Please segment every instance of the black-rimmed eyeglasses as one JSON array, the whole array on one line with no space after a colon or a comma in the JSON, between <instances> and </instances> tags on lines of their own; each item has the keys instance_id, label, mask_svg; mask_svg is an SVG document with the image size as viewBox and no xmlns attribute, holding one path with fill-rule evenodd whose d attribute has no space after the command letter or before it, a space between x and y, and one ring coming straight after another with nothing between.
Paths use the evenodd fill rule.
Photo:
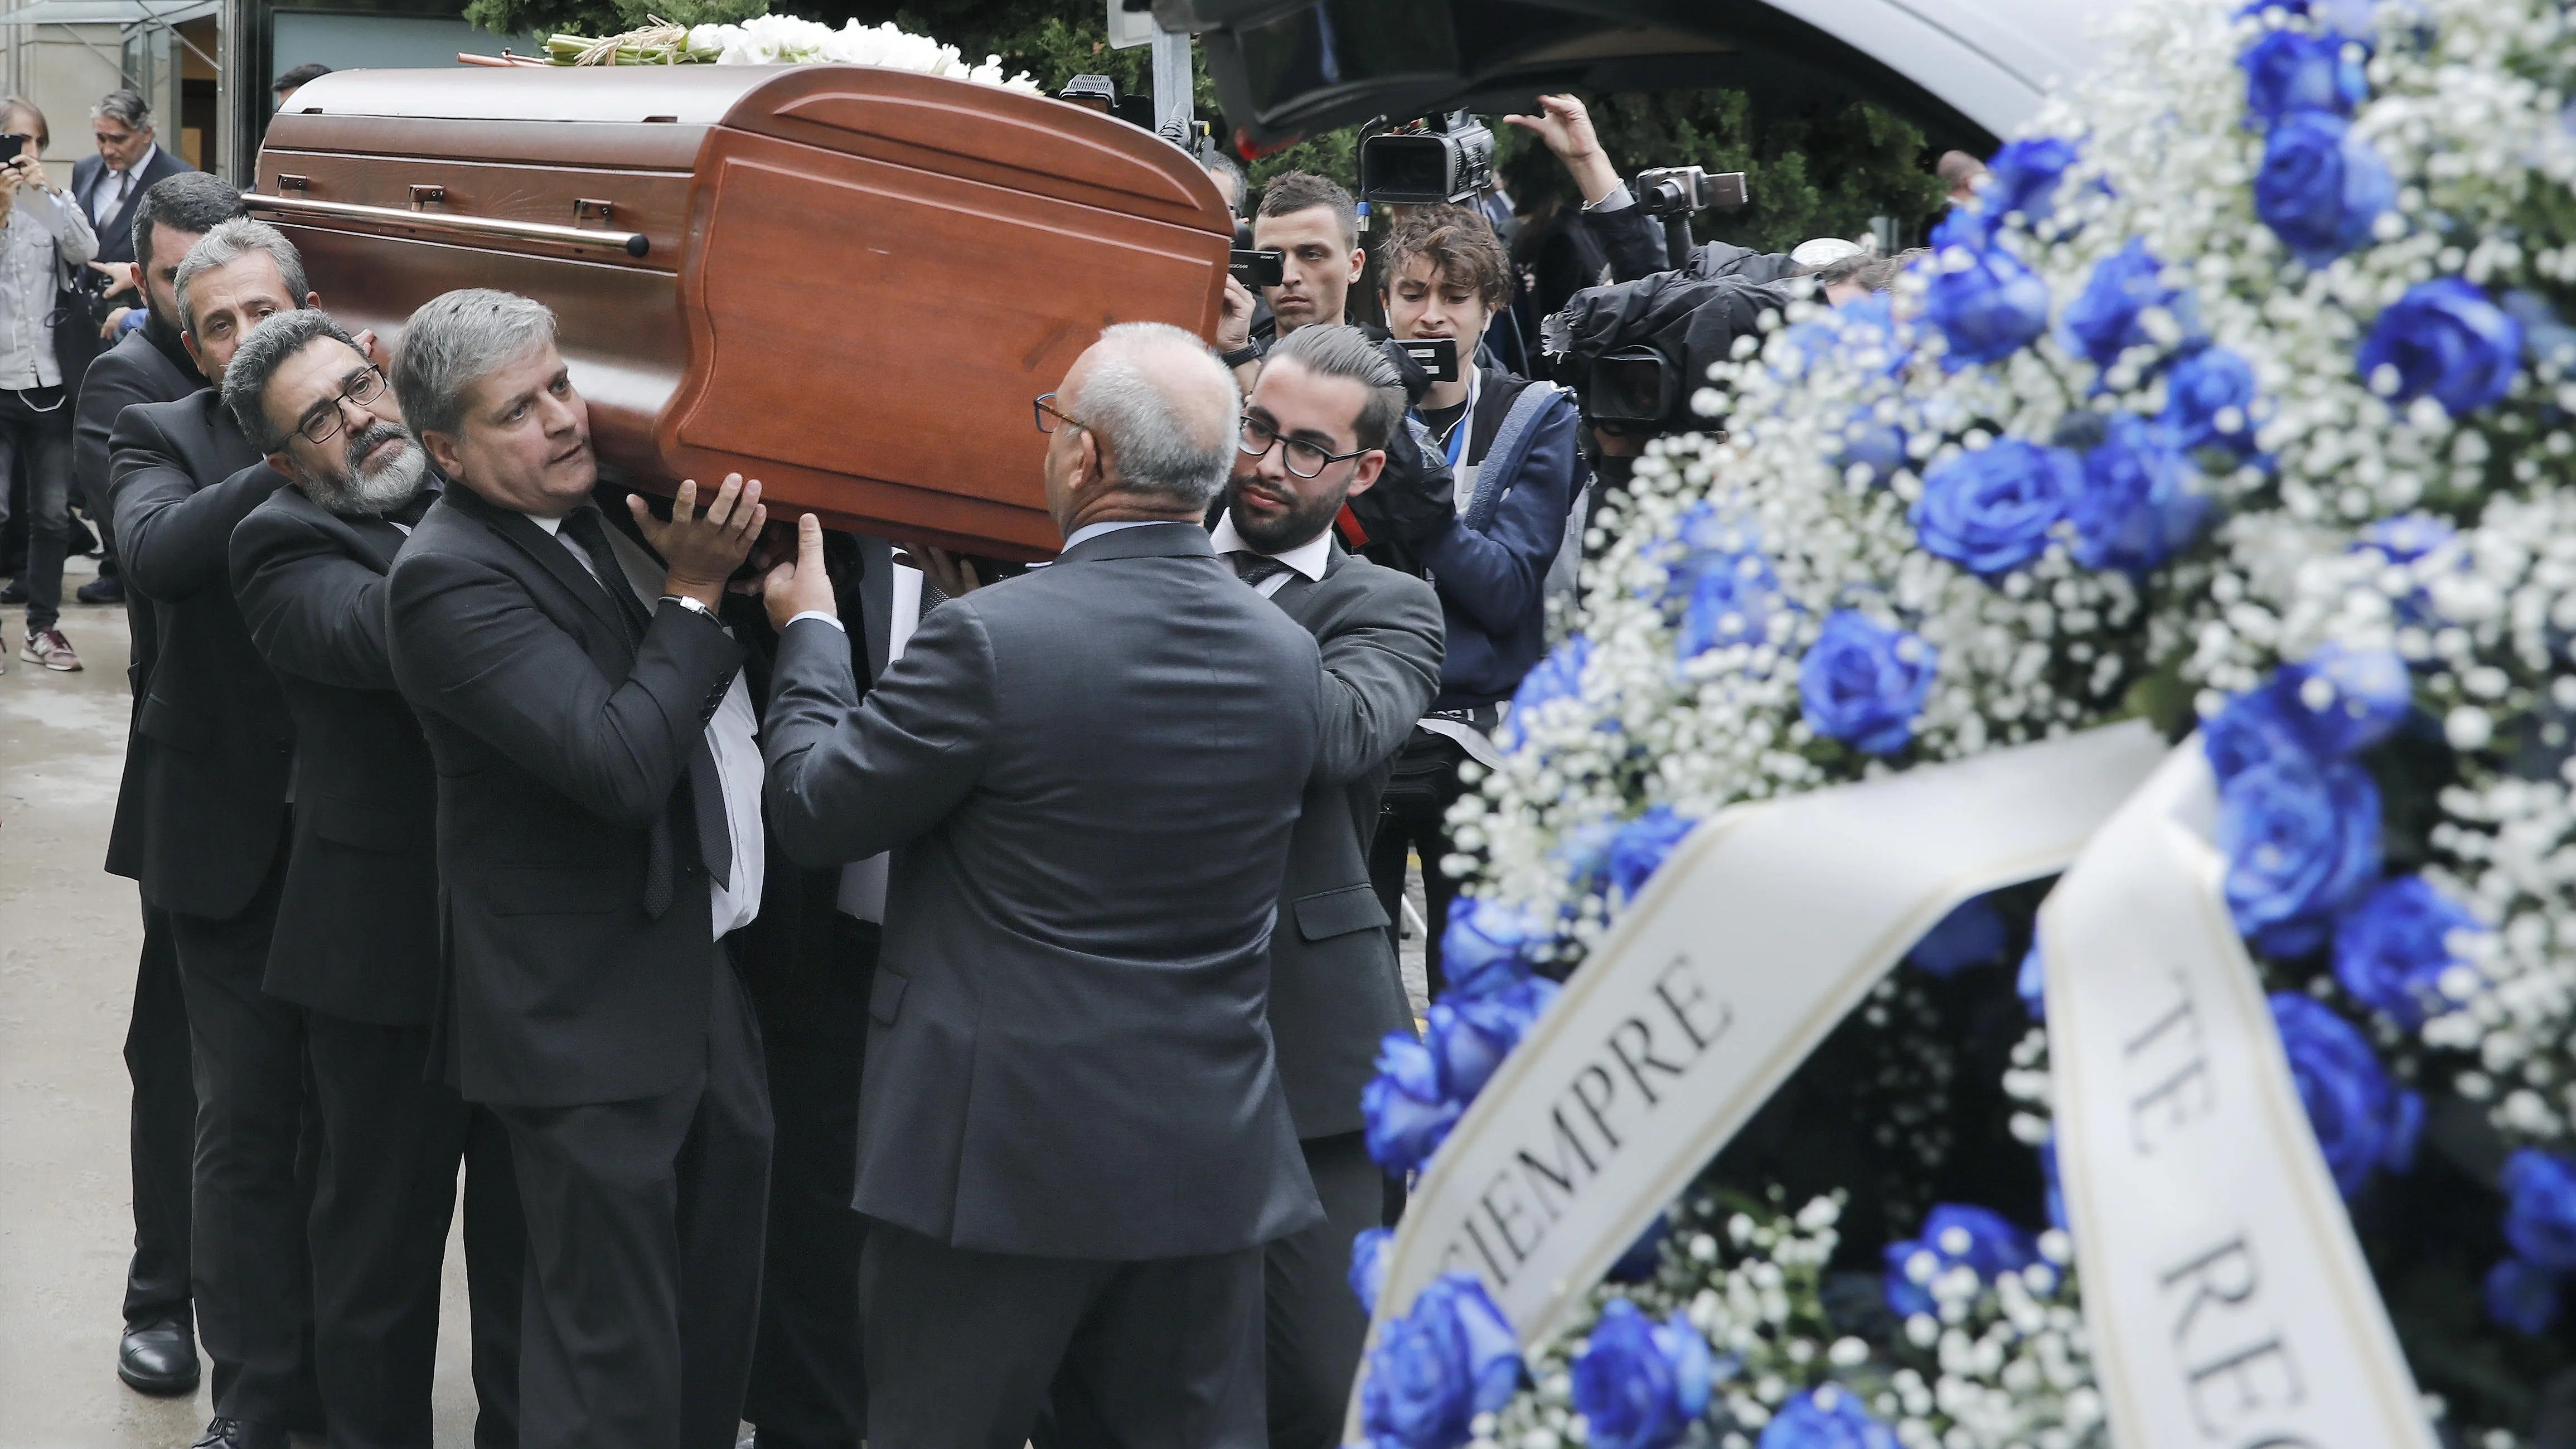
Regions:
<instances>
[{"instance_id":1,"label":"black-rimmed eyeglasses","mask_svg":"<svg viewBox=\"0 0 2576 1449\"><path fill-rule=\"evenodd\" d=\"M379 370L370 365L350 378L331 400L327 409L309 414L296 431L309 442L318 445L327 443L343 429L347 405L356 405L361 411L384 392L385 381Z\"/></svg>"},{"instance_id":2,"label":"black-rimmed eyeglasses","mask_svg":"<svg viewBox=\"0 0 2576 1449\"><path fill-rule=\"evenodd\" d=\"M1337 454L1309 441L1281 435L1273 425L1247 413L1241 418L1238 451L1248 458L1264 458L1274 446L1283 446L1282 461L1288 472L1298 478L1311 480L1332 464L1357 458L1375 449L1364 448Z\"/></svg>"}]
</instances>

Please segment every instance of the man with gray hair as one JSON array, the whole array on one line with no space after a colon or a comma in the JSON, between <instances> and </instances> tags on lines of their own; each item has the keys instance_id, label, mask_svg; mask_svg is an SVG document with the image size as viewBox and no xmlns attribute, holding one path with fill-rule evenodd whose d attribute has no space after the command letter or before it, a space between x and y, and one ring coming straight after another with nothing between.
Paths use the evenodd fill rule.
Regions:
<instances>
[{"instance_id":1,"label":"man with gray hair","mask_svg":"<svg viewBox=\"0 0 2576 1449\"><path fill-rule=\"evenodd\" d=\"M165 178L195 169L180 157L158 148L153 114L143 96L129 89L111 91L90 110L96 153L75 162L70 193L87 214L101 242L89 265L103 305L120 296L127 298L123 306L114 306L99 320L106 321L144 299L131 272L136 256L129 237L142 192Z\"/></svg>"},{"instance_id":2,"label":"man with gray hair","mask_svg":"<svg viewBox=\"0 0 2576 1449\"><path fill-rule=\"evenodd\" d=\"M311 308L276 315L249 333L224 371L225 405L292 487L274 490L231 534L230 579L254 642L275 673L295 723L297 806L264 990L304 1010L311 1093L322 1135L310 1221L316 1377L332 1442L343 1449L398 1449L430 1442L441 1279L461 1165L466 1172L465 1246L481 1443L515 1443L523 1230L504 1128L428 1070L438 954L435 770L418 720L396 689L386 641L386 573L436 494L420 445L409 436L382 373L328 314Z\"/></svg>"},{"instance_id":3,"label":"man with gray hair","mask_svg":"<svg viewBox=\"0 0 2576 1449\"><path fill-rule=\"evenodd\" d=\"M808 866L850 861L898 846L871 1009L854 1206L871 1219L859 1285L872 1447L1020 1445L1052 1397L1129 1445L1251 1446L1263 1443L1263 1247L1320 1217L1279 1082L1264 1013L1274 908L1326 704L1316 642L1217 559L1201 522L1235 455L1238 396L1200 340L1167 325L1113 326L1034 407L1047 447L1044 488L1066 546L1053 565L959 595L932 612L862 702L833 610L818 521L800 519L799 558L768 575L766 606L781 635L766 746L770 816L783 849Z\"/></svg>"},{"instance_id":4,"label":"man with gray hair","mask_svg":"<svg viewBox=\"0 0 2576 1449\"><path fill-rule=\"evenodd\" d=\"M214 1409L205 1442L228 1446L283 1445L288 1429L319 1422L310 1376L310 1275L304 1229L311 1196L295 1170L305 1101L303 1012L262 989L288 853L294 724L274 676L253 644L229 583L228 550L234 527L284 482L211 389L171 402L127 407L109 439L110 499L130 586L155 608L160 638L136 732L147 744L139 786L144 829L136 864L146 904L168 911L188 1020L199 1107L195 1145L191 1274L200 1338L213 1366ZM191 247L174 277L183 344L201 372L218 387L241 340L266 318L316 304L294 246L262 222L223 221Z\"/></svg>"},{"instance_id":5,"label":"man with gray hair","mask_svg":"<svg viewBox=\"0 0 2576 1449\"><path fill-rule=\"evenodd\" d=\"M393 381L407 424L449 485L395 559L387 587L391 675L419 717L437 772L444 978L434 987L430 1052L446 1081L501 1120L511 1144L527 1226L519 1443L530 1449L731 1449L740 1422L756 1327L772 1125L760 1040L726 938L755 919L764 881L760 762L740 645L715 614L764 521L759 484L729 476L701 513L697 484L684 481L666 521L628 495L632 533L602 517L586 406L556 345L553 313L526 298L478 288L433 298L408 319Z\"/></svg>"}]
</instances>

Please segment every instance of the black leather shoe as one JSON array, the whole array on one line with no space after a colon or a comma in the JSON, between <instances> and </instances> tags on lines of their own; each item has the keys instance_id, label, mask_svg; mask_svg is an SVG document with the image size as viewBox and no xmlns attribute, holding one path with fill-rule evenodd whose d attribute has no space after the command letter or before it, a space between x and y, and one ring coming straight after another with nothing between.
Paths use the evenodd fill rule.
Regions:
<instances>
[{"instance_id":1,"label":"black leather shoe","mask_svg":"<svg viewBox=\"0 0 2576 1449\"><path fill-rule=\"evenodd\" d=\"M79 587L75 592L76 601L85 605L111 605L125 602L125 591L121 578L101 577Z\"/></svg>"},{"instance_id":2,"label":"black leather shoe","mask_svg":"<svg viewBox=\"0 0 2576 1449\"><path fill-rule=\"evenodd\" d=\"M284 1427L222 1417L210 1421L205 1433L190 1449L289 1449L288 1432Z\"/></svg>"},{"instance_id":3,"label":"black leather shoe","mask_svg":"<svg viewBox=\"0 0 2576 1449\"><path fill-rule=\"evenodd\" d=\"M200 1364L192 1332L187 1326L170 1321L126 1329L122 1339L118 1367L119 1378L139 1392L157 1396L175 1396L193 1393L200 1381Z\"/></svg>"},{"instance_id":4,"label":"black leather shoe","mask_svg":"<svg viewBox=\"0 0 2576 1449\"><path fill-rule=\"evenodd\" d=\"M0 605L24 605L29 599L28 587L22 581L13 578L5 587L0 587Z\"/></svg>"}]
</instances>

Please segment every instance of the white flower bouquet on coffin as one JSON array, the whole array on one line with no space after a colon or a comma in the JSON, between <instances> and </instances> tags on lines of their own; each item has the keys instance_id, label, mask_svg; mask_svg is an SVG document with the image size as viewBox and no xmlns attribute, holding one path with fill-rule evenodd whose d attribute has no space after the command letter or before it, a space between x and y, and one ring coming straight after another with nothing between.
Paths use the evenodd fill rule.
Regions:
<instances>
[{"instance_id":1,"label":"white flower bouquet on coffin","mask_svg":"<svg viewBox=\"0 0 2576 1449\"><path fill-rule=\"evenodd\" d=\"M548 38L549 62L566 65L847 63L880 66L955 78L1038 94L1040 89L1025 72L1005 75L999 55L988 56L980 66L967 61L957 48L900 29L891 21L870 28L853 19L838 28L788 15L767 14L732 23L684 26L658 21L619 35L596 38L560 33Z\"/></svg>"},{"instance_id":2,"label":"white flower bouquet on coffin","mask_svg":"<svg viewBox=\"0 0 2576 1449\"><path fill-rule=\"evenodd\" d=\"M1420 1044L1391 1038L1368 1101L1379 1160L1426 1174L1403 1240L1361 1244L1354 1286L1388 1285L1353 1422L1372 1444L1854 1445L2157 1444L2158 1426L2279 1433L2325 1411L2369 1443L2510 1443L2571 1357L2554 1331L2563 1277L2576 1270L2576 742L2576 328L2576 20L2551 0L2417 0L2381 7L2144 0L2122 16L2100 78L2053 104L1888 298L1768 318L1697 400L1727 431L1657 444L1595 526L1614 539L1588 581L1577 633L1522 688L1503 765L1458 809L1455 869L1474 878L1443 945L1453 984ZM1662 1241L1539 1343L1515 1344L1497 1304L1535 1301L1474 1233L1435 1244L1448 1153L1482 1152L1571 1017L1699 892L1720 823L1990 761L2130 720L2186 745L2107 823L2044 917L2040 939L2084 945L2026 957L2018 984L2049 1021L1986 1061L1957 1041L2024 942L2039 885L1970 899L1912 950L1917 970L1817 1000L1854 1013L1791 1085L1897 1075L1901 1088L1835 1100L1922 1156L1916 1178L1997 1199L1925 1206L1876 1181L1814 1204L1729 1172L1780 1165L1737 1144L1672 1203ZM2309 1133L2248 1182L2277 1274L2220 1240L2161 1279L2239 1306L2359 1286L2329 1308L2352 1332L2299 1367L2257 1334L2153 1363L2122 1326L2182 1313L2085 1228L2189 1201L2136 1169L2223 1081L2252 1147L2284 1119ZM1942 1143L1977 1135L1980 1103L2044 1161L2078 1210L2041 1234L2041 1166L1951 1171ZM2105 969L2137 942L2203 962L2170 1009L2139 994L2162 968ZM2118 1094L2113 1063L2153 1065L2127 1139L2070 1105ZM2316 1375L2318 1363L2380 1364L2367 1393ZM2123 902L2184 903L2106 935ZM1558 1157L1584 1141L1578 1090ZM2108 1045L2049 1067L2068 1036ZM1532 1225L1577 1210L1539 1192Z\"/></svg>"}]
</instances>

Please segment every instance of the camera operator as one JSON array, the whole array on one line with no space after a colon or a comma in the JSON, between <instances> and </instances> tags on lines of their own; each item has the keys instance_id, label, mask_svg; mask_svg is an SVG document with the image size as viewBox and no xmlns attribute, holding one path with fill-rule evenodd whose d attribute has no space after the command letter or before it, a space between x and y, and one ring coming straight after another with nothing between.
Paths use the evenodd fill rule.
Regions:
<instances>
[{"instance_id":1,"label":"camera operator","mask_svg":"<svg viewBox=\"0 0 2576 1449\"><path fill-rule=\"evenodd\" d=\"M1583 288L1635 280L1671 266L1662 226L1641 208L1603 150L1585 104L1570 94L1541 96L1539 115L1506 115L1503 122L1539 137L1566 170L1583 202L1572 218L1535 209L1519 240L1515 258L1528 280L1531 319L1552 315Z\"/></svg>"},{"instance_id":2,"label":"camera operator","mask_svg":"<svg viewBox=\"0 0 2576 1449\"><path fill-rule=\"evenodd\" d=\"M66 280L98 251L97 237L79 207L52 185L40 161L49 130L39 110L21 99L8 98L0 101L0 220L0 524L8 516L7 467L24 476L29 520L28 562L21 580L28 600L19 658L54 671L77 671L81 662L56 626L69 521L68 503L72 472L72 394L93 347L87 320Z\"/></svg>"},{"instance_id":3,"label":"camera operator","mask_svg":"<svg viewBox=\"0 0 2576 1449\"><path fill-rule=\"evenodd\" d=\"M1356 202L1350 193L1325 177L1293 171L1270 180L1252 223L1252 247L1283 252L1281 285L1261 289L1271 315L1266 324L1255 315L1255 295L1232 276L1228 278L1215 350L1247 392L1258 378L1258 360L1271 343L1305 325L1344 325L1349 291L1362 277L1367 255L1360 246ZM1363 326L1372 340L1384 340L1384 330Z\"/></svg>"},{"instance_id":4,"label":"camera operator","mask_svg":"<svg viewBox=\"0 0 2576 1449\"><path fill-rule=\"evenodd\" d=\"M1409 849L1420 852L1426 886L1429 976L1435 994L1443 984L1439 944L1455 886L1439 869L1449 850L1444 814L1463 788L1458 768L1468 758L1496 759L1488 734L1499 721L1499 707L1545 650L1546 600L1572 586L1575 550L1565 545L1581 526L1569 520L1587 473L1577 445L1577 410L1566 392L1475 362L1480 338L1508 301L1509 259L1484 216L1462 206L1430 206L1410 211L1384 243L1386 315L1397 339L1454 339L1460 361L1457 380L1431 383L1418 397L1418 420L1427 428L1433 456L1454 479L1449 498L1402 509L1397 477L1380 483L1380 500L1361 512L1380 553L1430 578L1441 604L1447 641L1439 696L1395 763L1371 857L1371 878L1391 919L1399 908Z\"/></svg>"}]
</instances>

